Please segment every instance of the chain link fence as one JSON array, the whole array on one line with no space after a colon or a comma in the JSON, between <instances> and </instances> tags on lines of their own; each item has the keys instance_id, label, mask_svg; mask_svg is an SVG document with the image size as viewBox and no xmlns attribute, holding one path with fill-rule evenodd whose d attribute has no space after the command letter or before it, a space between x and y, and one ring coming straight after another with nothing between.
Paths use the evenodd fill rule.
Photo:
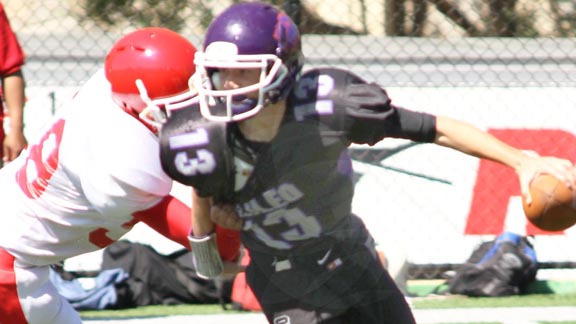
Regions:
<instances>
[{"instance_id":1,"label":"chain link fence","mask_svg":"<svg viewBox=\"0 0 576 324\"><path fill-rule=\"evenodd\" d=\"M495 132L511 143L576 160L574 134L574 88L576 84L576 1L571 0L293 0L271 1L285 9L300 26L303 36L303 50L307 60L307 67L332 66L350 69L366 79L383 85L396 103L418 110L449 114L488 130L535 129L535 132ZM233 1L227 0L60 0L3 0L7 13L27 55L24 73L27 80L27 132L33 132L79 86L102 65L106 52L121 35L142 26L163 26L179 31L200 48L203 33L210 20ZM390 212L407 221L374 222L369 226L394 228L392 236L398 244L404 244L408 261L417 264L438 264L432 274L424 267L411 269L410 277L439 276L447 265L464 261L478 240L498 234L509 225L510 209L492 225L491 217L482 218L481 226L470 224L470 218L501 213L504 207L482 200L481 211L474 210L477 198L484 190L489 201L504 188L516 188L502 194L507 198L519 195L515 176L495 177L489 172L483 175L497 180L486 181L479 175L485 168L477 162L451 163L460 160L443 152L430 154L427 146L393 142L377 148L352 147L352 156L358 164L377 168L384 173L373 176L378 186L374 197L374 206L365 204L357 208L363 213L383 218L387 207L378 206L388 196L392 203L399 202L386 188L403 194L404 208ZM551 252L559 241L543 242L543 262L574 262L573 257ZM446 252L462 237L475 237L454 253ZM460 235L453 237L440 233L435 225L422 219L436 217L444 231ZM527 234L542 234L527 226ZM397 237L420 235L420 240ZM415 234L407 234L415 226L421 227ZM439 253L449 256L436 258L429 257ZM543 134L542 129L559 131ZM370 196L361 189L359 195Z\"/></svg>"},{"instance_id":2,"label":"chain link fence","mask_svg":"<svg viewBox=\"0 0 576 324\"><path fill-rule=\"evenodd\" d=\"M576 2L569 0L531 1L527 0L342 0L337 2L325 0L276 0L271 2L283 7L300 25L304 38L304 50L310 65L339 65L360 70L364 77L376 80L387 86L405 85L432 86L440 85L455 86L467 85L514 86L530 82L547 86L572 85L576 78L570 70L574 56L573 36L576 32ZM107 50L119 36L140 26L162 26L174 29L184 34L200 48L203 31L212 18L233 1L227 0L134 0L130 1L108 0L21 1L17 0L4 0L6 10L28 56L27 74L29 86L68 86L81 84L100 64ZM545 68L543 72L534 73L534 68ZM508 76L494 78L503 71Z\"/></svg>"}]
</instances>

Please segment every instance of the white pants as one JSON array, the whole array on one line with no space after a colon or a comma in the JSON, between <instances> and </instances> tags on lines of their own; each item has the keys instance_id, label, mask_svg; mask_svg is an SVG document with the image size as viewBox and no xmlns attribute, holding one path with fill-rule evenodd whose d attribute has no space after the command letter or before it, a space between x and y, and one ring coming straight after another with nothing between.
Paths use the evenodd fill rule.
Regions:
<instances>
[{"instance_id":1,"label":"white pants","mask_svg":"<svg viewBox=\"0 0 576 324\"><path fill-rule=\"evenodd\" d=\"M18 265L13 256L0 248L0 291L3 301L0 305L0 324L78 324L82 323L79 314L69 303L66 299L59 294L49 278L50 270L49 266L35 267L23 267Z\"/></svg>"}]
</instances>

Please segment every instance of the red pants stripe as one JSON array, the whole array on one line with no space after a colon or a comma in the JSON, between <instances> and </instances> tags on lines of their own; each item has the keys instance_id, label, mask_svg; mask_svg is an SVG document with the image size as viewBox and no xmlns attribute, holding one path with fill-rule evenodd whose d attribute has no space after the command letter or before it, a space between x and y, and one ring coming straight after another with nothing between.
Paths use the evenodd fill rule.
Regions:
<instances>
[{"instance_id":1,"label":"red pants stripe","mask_svg":"<svg viewBox=\"0 0 576 324\"><path fill-rule=\"evenodd\" d=\"M0 250L0 296L2 296L2 303L0 303L0 324L27 324L27 321L22 310L17 290L16 277L14 270L14 257L1 248Z\"/></svg>"}]
</instances>

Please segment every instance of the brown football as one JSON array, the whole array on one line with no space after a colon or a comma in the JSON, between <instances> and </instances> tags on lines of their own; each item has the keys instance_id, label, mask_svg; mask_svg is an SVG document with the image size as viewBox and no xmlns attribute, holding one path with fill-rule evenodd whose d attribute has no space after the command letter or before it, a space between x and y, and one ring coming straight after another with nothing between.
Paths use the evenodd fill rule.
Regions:
<instances>
[{"instance_id":1,"label":"brown football","mask_svg":"<svg viewBox=\"0 0 576 324\"><path fill-rule=\"evenodd\" d=\"M537 227L543 230L550 231L559 231L567 229L576 223L576 194L562 182L550 175L546 174L541 174L534 179L530 186L530 190L532 198L532 203L528 206L524 196L522 200L524 212L528 220Z\"/></svg>"}]
</instances>

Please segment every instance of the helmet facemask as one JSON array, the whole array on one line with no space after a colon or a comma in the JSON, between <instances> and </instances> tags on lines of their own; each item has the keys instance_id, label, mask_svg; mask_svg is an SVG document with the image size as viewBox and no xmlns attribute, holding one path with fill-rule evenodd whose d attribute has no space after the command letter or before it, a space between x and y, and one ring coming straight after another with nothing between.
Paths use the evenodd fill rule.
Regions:
<instances>
[{"instance_id":1,"label":"helmet facemask","mask_svg":"<svg viewBox=\"0 0 576 324\"><path fill-rule=\"evenodd\" d=\"M149 96L143 81L138 78L135 82L141 99L145 106L138 114L138 118L144 123L151 126L156 130L160 130L161 127L170 116L172 110L183 108L191 105L197 101L195 91L187 91L183 93L165 98L151 99Z\"/></svg>"},{"instance_id":2,"label":"helmet facemask","mask_svg":"<svg viewBox=\"0 0 576 324\"><path fill-rule=\"evenodd\" d=\"M198 93L200 108L202 115L209 120L229 122L239 121L252 117L268 104L276 102L280 98L281 88L285 85L285 80L288 76L288 69L280 58L272 54L238 55L235 43L216 42L209 45L204 53L197 52L194 61L197 70L193 78L193 85ZM220 89L219 69L260 69L260 77L257 83L234 89ZM257 98L250 98L246 95L258 91Z\"/></svg>"}]
</instances>

